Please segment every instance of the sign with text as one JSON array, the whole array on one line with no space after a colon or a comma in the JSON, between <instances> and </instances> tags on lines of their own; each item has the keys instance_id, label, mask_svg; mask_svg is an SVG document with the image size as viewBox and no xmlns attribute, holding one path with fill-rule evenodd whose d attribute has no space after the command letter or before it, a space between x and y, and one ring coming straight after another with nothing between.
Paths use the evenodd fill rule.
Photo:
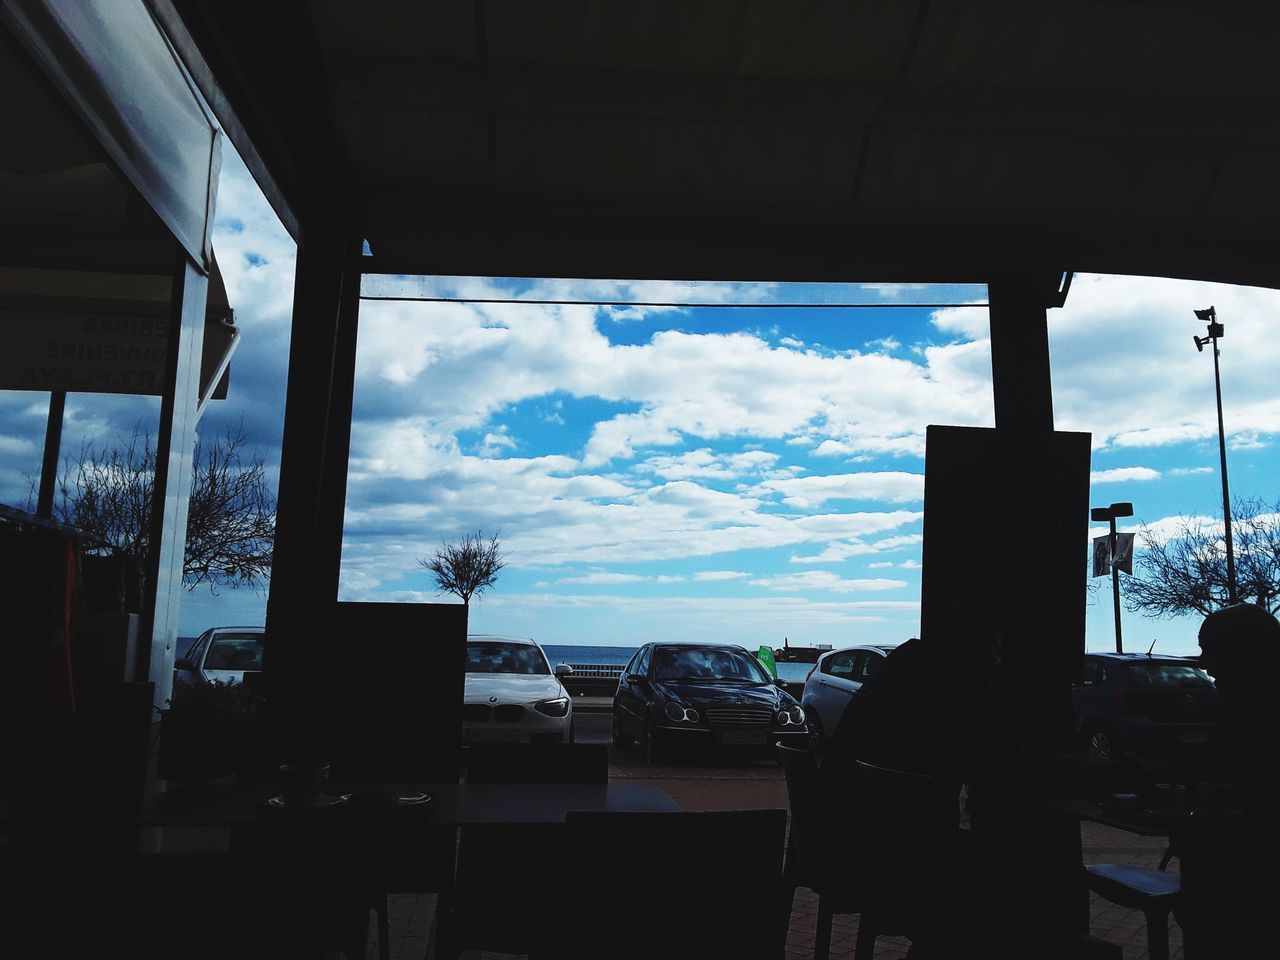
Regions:
<instances>
[{"instance_id":1,"label":"sign with text","mask_svg":"<svg viewBox=\"0 0 1280 960\"><path fill-rule=\"evenodd\" d=\"M109 312L67 312L13 309L3 310L3 348L0 352L0 389L154 395L163 395L170 320L168 315L124 314ZM234 335L235 327L221 322L206 322L202 362L201 390L203 394ZM229 376L224 374L212 398L223 399L227 393Z\"/></svg>"}]
</instances>

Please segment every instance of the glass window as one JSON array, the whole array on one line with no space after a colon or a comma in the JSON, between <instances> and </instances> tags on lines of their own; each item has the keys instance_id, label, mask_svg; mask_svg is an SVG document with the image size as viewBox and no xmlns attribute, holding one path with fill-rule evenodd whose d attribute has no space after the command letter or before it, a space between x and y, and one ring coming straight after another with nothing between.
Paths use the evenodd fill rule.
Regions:
<instances>
[{"instance_id":1,"label":"glass window","mask_svg":"<svg viewBox=\"0 0 1280 960\"><path fill-rule=\"evenodd\" d=\"M263 643L263 635L259 633L232 633L215 633L205 658L203 666L205 670L216 670L257 671L262 669Z\"/></svg>"},{"instance_id":2,"label":"glass window","mask_svg":"<svg viewBox=\"0 0 1280 960\"><path fill-rule=\"evenodd\" d=\"M545 675L551 672L549 665L541 649L535 645L498 641L475 641L467 643L466 673L497 673L527 675Z\"/></svg>"},{"instance_id":3,"label":"glass window","mask_svg":"<svg viewBox=\"0 0 1280 960\"><path fill-rule=\"evenodd\" d=\"M823 672L835 677L848 680L855 680L855 665L857 657L855 650L834 654L824 662Z\"/></svg>"},{"instance_id":4,"label":"glass window","mask_svg":"<svg viewBox=\"0 0 1280 960\"><path fill-rule=\"evenodd\" d=\"M729 647L660 647L655 654L655 679L662 680L694 679L736 682L755 684L766 684L772 682L757 660L743 650Z\"/></svg>"},{"instance_id":5,"label":"glass window","mask_svg":"<svg viewBox=\"0 0 1280 960\"><path fill-rule=\"evenodd\" d=\"M188 648L183 658L190 660L195 664L198 664L198 659L204 644L207 640L211 631L206 631L197 638Z\"/></svg>"},{"instance_id":6,"label":"glass window","mask_svg":"<svg viewBox=\"0 0 1280 960\"><path fill-rule=\"evenodd\" d=\"M874 652L864 651L861 656L857 665L856 679L863 682L869 679L881 662L885 659L883 655Z\"/></svg>"},{"instance_id":7,"label":"glass window","mask_svg":"<svg viewBox=\"0 0 1280 960\"><path fill-rule=\"evenodd\" d=\"M1207 688L1213 686L1213 681L1209 674L1198 665L1154 661L1130 663L1130 675L1135 686L1142 688Z\"/></svg>"},{"instance_id":8,"label":"glass window","mask_svg":"<svg viewBox=\"0 0 1280 960\"><path fill-rule=\"evenodd\" d=\"M644 676L648 676L652 650L652 646L645 646L640 653L639 661L637 665L637 674Z\"/></svg>"}]
</instances>

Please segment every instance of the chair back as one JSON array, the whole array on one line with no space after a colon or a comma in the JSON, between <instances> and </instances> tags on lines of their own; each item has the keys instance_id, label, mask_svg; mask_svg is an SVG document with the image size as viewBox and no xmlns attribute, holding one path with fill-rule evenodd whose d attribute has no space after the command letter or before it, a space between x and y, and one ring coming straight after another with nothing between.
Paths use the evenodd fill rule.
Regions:
<instances>
[{"instance_id":1,"label":"chair back","mask_svg":"<svg viewBox=\"0 0 1280 960\"><path fill-rule=\"evenodd\" d=\"M603 784L608 782L608 745L604 743L514 743L471 745L463 751L467 783L586 783Z\"/></svg>"},{"instance_id":2,"label":"chair back","mask_svg":"<svg viewBox=\"0 0 1280 960\"><path fill-rule=\"evenodd\" d=\"M826 814L833 806L823 802L820 774L815 755L810 751L778 743L777 747L784 772L790 808L790 826L787 850L787 872L789 881L822 893L832 879L832 858L826 853L833 848L823 840L839 827ZM841 811L841 817L845 822L853 811ZM846 863L844 869L846 875L851 865Z\"/></svg>"},{"instance_id":3,"label":"chair back","mask_svg":"<svg viewBox=\"0 0 1280 960\"><path fill-rule=\"evenodd\" d=\"M931 776L858 761L858 790L868 824L864 861L870 888L881 903L897 905L909 924L911 915L928 918L936 914L940 897L945 897L944 870L954 869L958 827L958 789Z\"/></svg>"},{"instance_id":4,"label":"chair back","mask_svg":"<svg viewBox=\"0 0 1280 960\"><path fill-rule=\"evenodd\" d=\"M556 942L546 944L546 955L561 957L662 957L673 960L724 956L744 960L782 956L785 928L773 922L782 882L782 865L787 816L785 809L646 813L569 812L566 820L565 862L580 866L568 872L564 902L574 904L575 921L571 929L547 923L544 932ZM599 863L600 870L582 869L581 865ZM620 910L630 922L619 925Z\"/></svg>"}]
</instances>

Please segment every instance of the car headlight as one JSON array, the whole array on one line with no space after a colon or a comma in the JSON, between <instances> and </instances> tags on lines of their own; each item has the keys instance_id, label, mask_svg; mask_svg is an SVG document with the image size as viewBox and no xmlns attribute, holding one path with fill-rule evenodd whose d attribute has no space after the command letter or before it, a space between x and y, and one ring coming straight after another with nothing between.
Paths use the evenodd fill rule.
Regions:
<instances>
[{"instance_id":1,"label":"car headlight","mask_svg":"<svg viewBox=\"0 0 1280 960\"><path fill-rule=\"evenodd\" d=\"M664 708L664 713L667 719L673 722L696 722L700 719L697 711L690 708L686 708L679 704L668 700Z\"/></svg>"},{"instance_id":2,"label":"car headlight","mask_svg":"<svg viewBox=\"0 0 1280 960\"><path fill-rule=\"evenodd\" d=\"M547 716L559 718L567 715L569 709L570 701L567 697L561 697L538 702L534 706L535 710Z\"/></svg>"},{"instance_id":3,"label":"car headlight","mask_svg":"<svg viewBox=\"0 0 1280 960\"><path fill-rule=\"evenodd\" d=\"M803 725L805 718L802 708L798 705L793 705L779 711L776 718L779 725Z\"/></svg>"}]
</instances>

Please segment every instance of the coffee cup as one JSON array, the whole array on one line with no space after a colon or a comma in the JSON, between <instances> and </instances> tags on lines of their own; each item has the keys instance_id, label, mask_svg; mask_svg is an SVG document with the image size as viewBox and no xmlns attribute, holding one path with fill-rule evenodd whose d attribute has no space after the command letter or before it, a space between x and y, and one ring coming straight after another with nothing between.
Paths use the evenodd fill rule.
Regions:
<instances>
[{"instance_id":1,"label":"coffee cup","mask_svg":"<svg viewBox=\"0 0 1280 960\"><path fill-rule=\"evenodd\" d=\"M303 806L314 805L320 801L329 779L330 764L320 761L296 761L281 764L279 770L283 797L285 804Z\"/></svg>"}]
</instances>

